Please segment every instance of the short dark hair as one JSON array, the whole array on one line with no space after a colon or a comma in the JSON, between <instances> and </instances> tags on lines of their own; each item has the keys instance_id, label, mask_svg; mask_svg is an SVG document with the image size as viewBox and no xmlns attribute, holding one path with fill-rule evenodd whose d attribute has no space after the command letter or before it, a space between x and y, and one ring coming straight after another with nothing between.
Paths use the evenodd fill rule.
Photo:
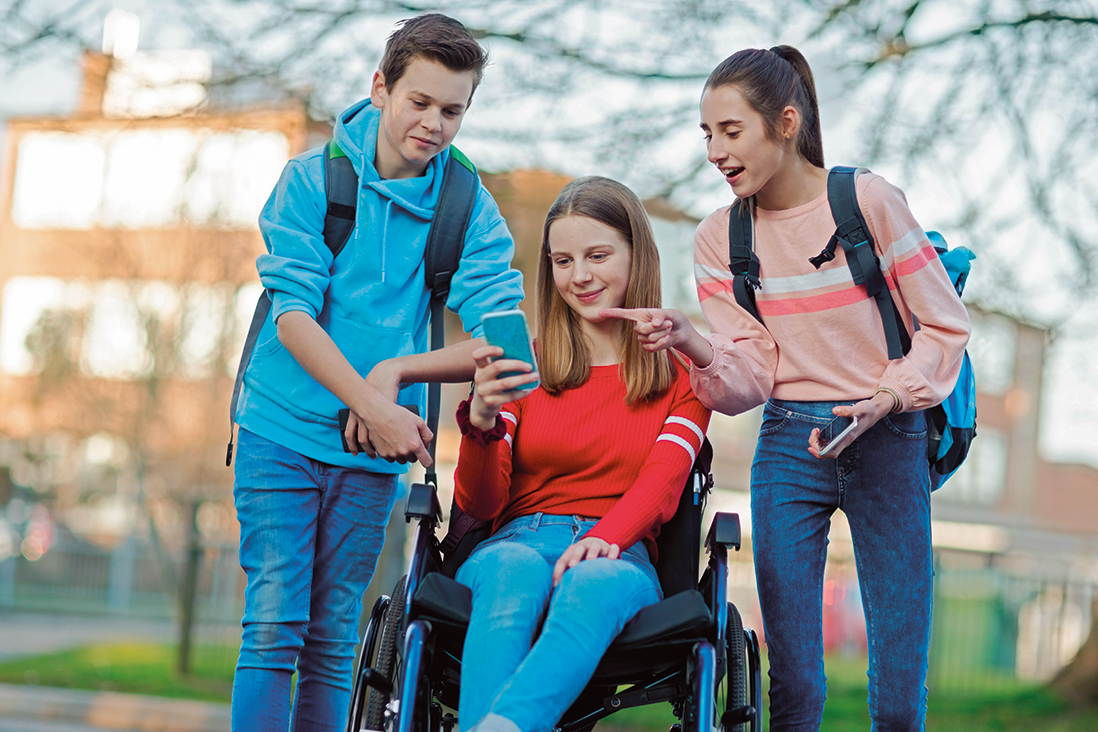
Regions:
<instances>
[{"instance_id":1,"label":"short dark hair","mask_svg":"<svg viewBox=\"0 0 1098 732\"><path fill-rule=\"evenodd\" d=\"M487 53L460 22L444 14L432 13L407 19L400 22L387 41L379 69L384 76L386 89L391 91L415 58L422 57L435 61L456 72L474 71L473 90L480 84L488 58Z\"/></svg>"}]
</instances>

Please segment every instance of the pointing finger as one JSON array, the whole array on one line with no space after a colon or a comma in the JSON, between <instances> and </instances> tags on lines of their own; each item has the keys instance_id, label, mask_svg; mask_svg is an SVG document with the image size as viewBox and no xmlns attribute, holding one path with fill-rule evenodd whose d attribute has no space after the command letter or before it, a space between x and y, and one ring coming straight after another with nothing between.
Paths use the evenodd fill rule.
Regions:
<instances>
[{"instance_id":1,"label":"pointing finger","mask_svg":"<svg viewBox=\"0 0 1098 732\"><path fill-rule=\"evenodd\" d=\"M626 319L638 322L644 322L648 320L648 316L643 309L608 308L610 309L600 310L600 316L606 318L613 318Z\"/></svg>"}]
</instances>

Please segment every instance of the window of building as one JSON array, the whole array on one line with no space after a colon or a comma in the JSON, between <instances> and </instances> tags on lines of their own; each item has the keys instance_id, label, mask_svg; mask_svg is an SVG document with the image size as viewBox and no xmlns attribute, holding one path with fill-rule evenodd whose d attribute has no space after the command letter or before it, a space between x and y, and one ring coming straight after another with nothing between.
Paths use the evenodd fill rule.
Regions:
<instances>
[{"instance_id":1,"label":"window of building","mask_svg":"<svg viewBox=\"0 0 1098 732\"><path fill-rule=\"evenodd\" d=\"M1017 332L1014 324L1007 318L998 315L977 313L970 310L970 317L972 325L972 334L968 347L976 377L977 388L984 393L994 395L1004 395L1013 384L1015 376L1015 365L1017 346Z\"/></svg>"},{"instance_id":2,"label":"window of building","mask_svg":"<svg viewBox=\"0 0 1098 732\"><path fill-rule=\"evenodd\" d=\"M1008 449L1006 436L1000 431L980 425L978 438L973 442L966 460L953 476L935 493L935 497L960 503L983 505L994 505L998 503L1004 491L1007 465Z\"/></svg>"},{"instance_id":3,"label":"window of building","mask_svg":"<svg viewBox=\"0 0 1098 732\"><path fill-rule=\"evenodd\" d=\"M22 137L15 177L12 214L15 224L24 229L171 228L183 223L230 228L253 228L263 204L277 180L288 155L288 141L283 133L251 130L223 131L176 128L172 129L141 129L106 132L32 132Z\"/></svg>"}]
</instances>

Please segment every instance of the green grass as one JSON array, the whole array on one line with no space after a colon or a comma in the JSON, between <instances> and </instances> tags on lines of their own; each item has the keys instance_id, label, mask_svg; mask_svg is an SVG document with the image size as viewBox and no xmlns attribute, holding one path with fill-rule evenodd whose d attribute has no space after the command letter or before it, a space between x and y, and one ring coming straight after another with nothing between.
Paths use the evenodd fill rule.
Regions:
<instances>
[{"instance_id":1,"label":"green grass","mask_svg":"<svg viewBox=\"0 0 1098 732\"><path fill-rule=\"evenodd\" d=\"M191 674L181 678L176 672L176 648L170 645L138 644L102 644L0 663L0 682L123 692L228 703L230 694L236 649L225 646L199 646L194 649ZM985 687L954 690L947 688L931 689L927 728L940 732L1090 732L1098 729L1098 709L1074 710L1042 687L999 680ZM864 659L829 658L826 665L830 684L822 728L830 732L865 732L869 727ZM598 725L606 732L627 729L637 732L662 732L676 721L667 703L621 711Z\"/></svg>"},{"instance_id":2,"label":"green grass","mask_svg":"<svg viewBox=\"0 0 1098 732\"><path fill-rule=\"evenodd\" d=\"M36 656L15 659L0 663L0 683L23 684L91 690L111 691L229 703L236 650L221 646L198 646L193 649L190 674L182 676L176 672L177 650L171 645L129 643L93 645Z\"/></svg>"},{"instance_id":3,"label":"green grass","mask_svg":"<svg viewBox=\"0 0 1098 732\"><path fill-rule=\"evenodd\" d=\"M1008 683L999 680L984 688L967 688L955 691L945 688L931 690L928 705L927 729L936 732L1092 732L1098 729L1098 707L1076 711L1045 688L1015 681ZM828 697L825 707L822 729L828 732L864 732L870 728L867 701L866 661L862 659L827 658L826 665L828 680ZM670 705L662 704L621 711L598 725L604 732L625 729L641 732L664 732L675 721ZM764 670L763 706L766 706Z\"/></svg>"}]
</instances>

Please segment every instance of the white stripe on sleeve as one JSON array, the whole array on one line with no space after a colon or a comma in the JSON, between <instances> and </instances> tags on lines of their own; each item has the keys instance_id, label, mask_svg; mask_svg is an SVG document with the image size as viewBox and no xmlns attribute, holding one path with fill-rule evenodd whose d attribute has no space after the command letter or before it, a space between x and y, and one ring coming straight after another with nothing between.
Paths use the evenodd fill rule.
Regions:
<instances>
[{"instance_id":1,"label":"white stripe on sleeve","mask_svg":"<svg viewBox=\"0 0 1098 732\"><path fill-rule=\"evenodd\" d=\"M704 433L698 425L689 419L677 416L670 416L665 420L665 424L677 424L685 426L696 434L700 442L704 442L705 437Z\"/></svg>"},{"instance_id":2,"label":"white stripe on sleeve","mask_svg":"<svg viewBox=\"0 0 1098 732\"><path fill-rule=\"evenodd\" d=\"M692 445L686 440L676 435L668 434L661 434L656 441L669 441L679 445L685 449L689 455L691 460L691 465L696 459L696 453Z\"/></svg>"}]
</instances>

